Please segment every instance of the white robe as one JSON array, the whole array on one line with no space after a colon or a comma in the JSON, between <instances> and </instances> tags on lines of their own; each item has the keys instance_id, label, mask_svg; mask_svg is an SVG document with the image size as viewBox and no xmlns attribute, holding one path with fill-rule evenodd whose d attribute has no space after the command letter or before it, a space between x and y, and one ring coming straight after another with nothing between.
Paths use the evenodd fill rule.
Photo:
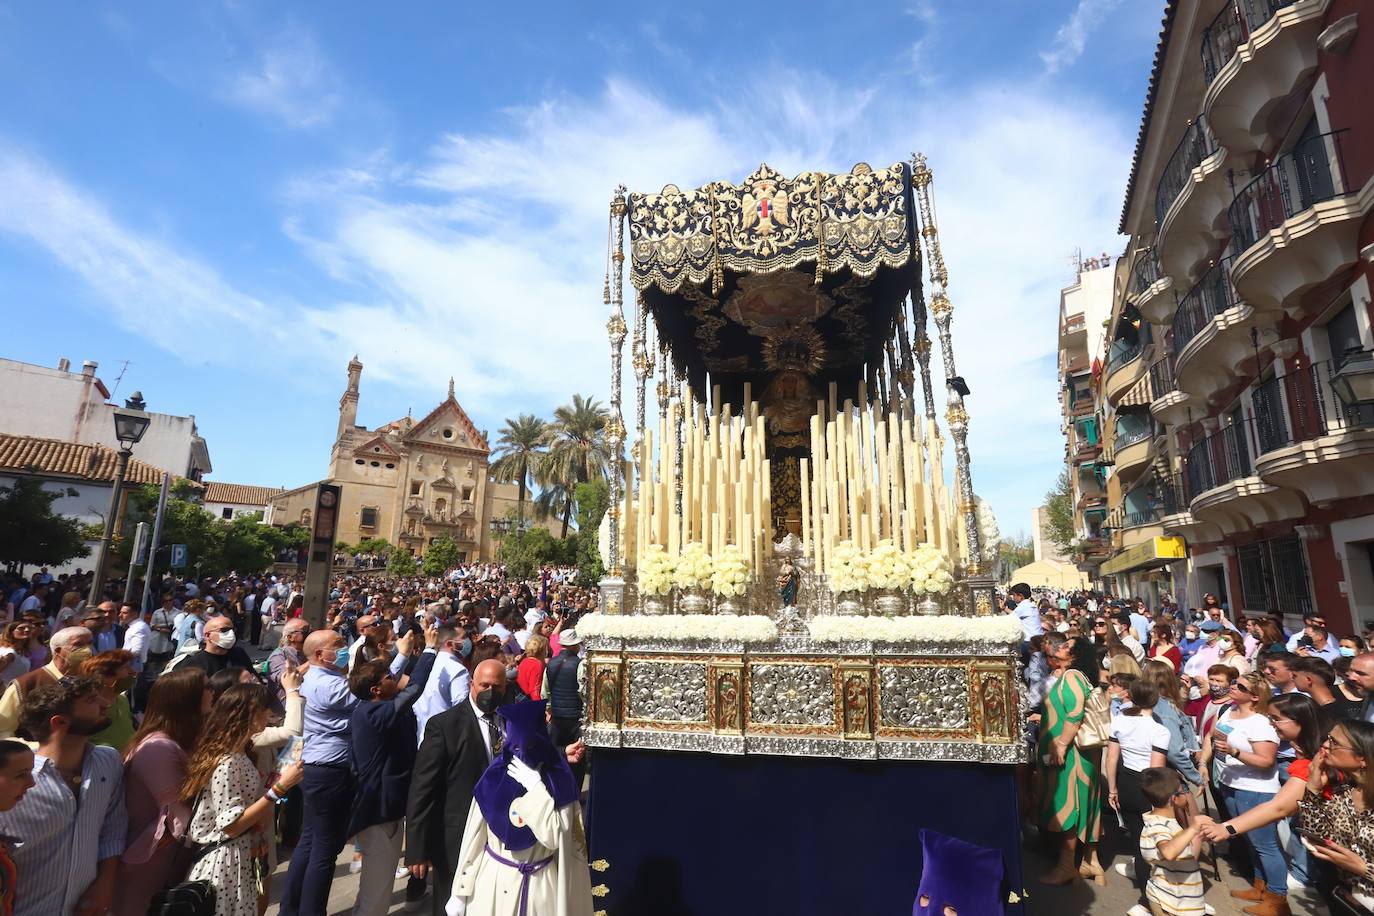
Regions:
<instances>
[{"instance_id":1,"label":"white robe","mask_svg":"<svg viewBox=\"0 0 1374 916\"><path fill-rule=\"evenodd\" d=\"M518 916L522 876L518 869L498 862L486 853L486 845L507 860L525 863L555 856L554 860L529 877L527 916L594 916L585 834L582 826L580 805L576 801L557 809L543 784L514 800L508 814L513 824L529 826L537 841L532 847L517 851L508 850L489 830L476 799L471 804L451 894L467 900L465 916Z\"/></svg>"}]
</instances>

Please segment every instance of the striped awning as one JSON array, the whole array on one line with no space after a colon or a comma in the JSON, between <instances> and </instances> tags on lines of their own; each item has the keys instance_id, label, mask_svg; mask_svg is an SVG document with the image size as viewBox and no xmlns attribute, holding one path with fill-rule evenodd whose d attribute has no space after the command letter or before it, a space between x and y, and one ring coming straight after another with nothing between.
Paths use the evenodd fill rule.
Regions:
<instances>
[{"instance_id":1,"label":"striped awning","mask_svg":"<svg viewBox=\"0 0 1374 916\"><path fill-rule=\"evenodd\" d=\"M1145 373L1128 389L1119 402L1118 407L1147 406L1154 400L1151 383L1150 375Z\"/></svg>"}]
</instances>

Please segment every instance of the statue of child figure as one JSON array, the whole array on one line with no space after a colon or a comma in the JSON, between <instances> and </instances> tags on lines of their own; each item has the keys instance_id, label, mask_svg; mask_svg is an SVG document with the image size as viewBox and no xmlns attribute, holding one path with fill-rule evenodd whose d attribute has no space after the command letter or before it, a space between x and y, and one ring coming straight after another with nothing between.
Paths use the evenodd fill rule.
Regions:
<instances>
[{"instance_id":1,"label":"statue of child figure","mask_svg":"<svg viewBox=\"0 0 1374 916\"><path fill-rule=\"evenodd\" d=\"M782 601L784 607L795 607L799 583L799 574L789 558L784 560L776 581L779 596Z\"/></svg>"}]
</instances>

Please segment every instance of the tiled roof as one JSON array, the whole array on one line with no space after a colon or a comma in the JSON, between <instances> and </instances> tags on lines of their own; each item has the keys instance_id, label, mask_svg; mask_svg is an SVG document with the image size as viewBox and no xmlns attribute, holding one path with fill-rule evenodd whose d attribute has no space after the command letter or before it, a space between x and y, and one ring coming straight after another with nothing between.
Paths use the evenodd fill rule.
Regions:
<instances>
[{"instance_id":1,"label":"tiled roof","mask_svg":"<svg viewBox=\"0 0 1374 916\"><path fill-rule=\"evenodd\" d=\"M98 482L113 482L118 452L106 446L25 436L0 434L0 472L35 474L41 476L58 476ZM134 457L130 460L126 475L126 484L160 484L164 471Z\"/></svg>"},{"instance_id":2,"label":"tiled roof","mask_svg":"<svg viewBox=\"0 0 1374 916\"><path fill-rule=\"evenodd\" d=\"M222 503L265 507L271 499L285 492L283 488L236 484L217 481L206 481L204 499L205 503Z\"/></svg>"},{"instance_id":3,"label":"tiled roof","mask_svg":"<svg viewBox=\"0 0 1374 916\"><path fill-rule=\"evenodd\" d=\"M1146 95L1143 113L1132 161L1118 232L1126 234L1128 214L1133 195L1141 157L1159 87L1159 83L1171 35L1174 18L1179 5L1179 0L1166 0L1159 40L1154 58Z\"/></svg>"}]
</instances>

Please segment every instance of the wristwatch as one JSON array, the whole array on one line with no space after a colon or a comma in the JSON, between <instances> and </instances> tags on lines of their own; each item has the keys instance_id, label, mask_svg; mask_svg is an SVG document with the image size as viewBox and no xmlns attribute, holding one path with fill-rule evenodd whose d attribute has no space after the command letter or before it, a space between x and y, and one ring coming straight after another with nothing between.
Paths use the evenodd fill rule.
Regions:
<instances>
[{"instance_id":1,"label":"wristwatch","mask_svg":"<svg viewBox=\"0 0 1374 916\"><path fill-rule=\"evenodd\" d=\"M1223 827L1227 830L1228 835L1233 837L1239 834L1236 828L1232 824L1228 823L1223 823Z\"/></svg>"}]
</instances>

